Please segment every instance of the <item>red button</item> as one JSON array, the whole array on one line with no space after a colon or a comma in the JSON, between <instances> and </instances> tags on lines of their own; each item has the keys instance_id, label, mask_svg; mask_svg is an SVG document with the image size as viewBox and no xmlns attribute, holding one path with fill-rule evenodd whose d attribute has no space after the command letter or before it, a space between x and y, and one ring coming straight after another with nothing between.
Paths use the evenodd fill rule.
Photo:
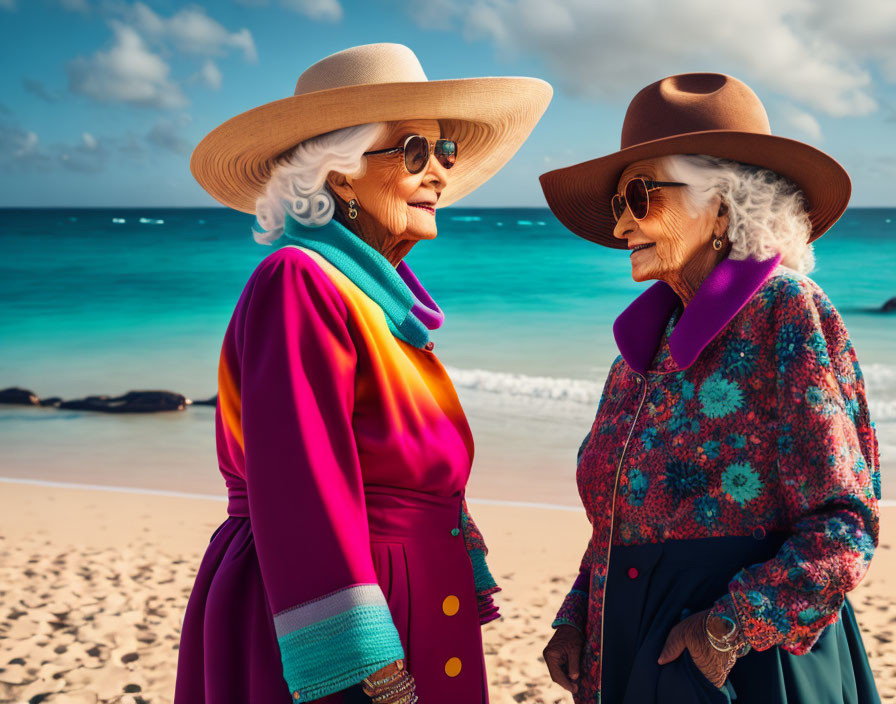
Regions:
<instances>
[{"instance_id":1,"label":"red button","mask_svg":"<svg viewBox=\"0 0 896 704\"><path fill-rule=\"evenodd\" d=\"M632 567L628 569L628 575L630 579L634 579L638 577L639 573L637 569L638 568Z\"/></svg>"}]
</instances>

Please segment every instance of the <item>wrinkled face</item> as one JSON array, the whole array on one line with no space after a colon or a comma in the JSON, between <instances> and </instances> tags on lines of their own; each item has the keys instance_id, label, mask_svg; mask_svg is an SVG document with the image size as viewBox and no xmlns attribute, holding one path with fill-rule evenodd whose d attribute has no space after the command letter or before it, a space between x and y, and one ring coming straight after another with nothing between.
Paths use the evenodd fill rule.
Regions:
<instances>
[{"instance_id":1,"label":"wrinkled face","mask_svg":"<svg viewBox=\"0 0 896 704\"><path fill-rule=\"evenodd\" d=\"M685 265L698 253L709 247L718 215L720 200L718 196L714 197L703 212L696 214L691 212L685 191L682 187L664 187L649 191L649 210L647 216L640 221L634 219L628 206L615 226L613 233L614 237L626 240L631 253L632 278L637 282L652 279L668 280L680 274ZM639 176L652 181L674 181L663 169L659 159L648 159L632 163L624 170L617 184L617 192L621 193L630 178Z\"/></svg>"},{"instance_id":2,"label":"wrinkled face","mask_svg":"<svg viewBox=\"0 0 896 704\"><path fill-rule=\"evenodd\" d=\"M367 168L361 179L349 179L349 183L361 208L396 238L413 240L434 239L437 233L435 214L435 206L449 179L449 172L434 158L430 158L426 167L418 174L409 174L405 166L403 152L398 152L366 156ZM435 120L409 120L390 124L389 128L380 140L370 147L369 151L399 146L411 135L421 135L427 138L431 147L441 137L439 123Z\"/></svg>"}]
</instances>

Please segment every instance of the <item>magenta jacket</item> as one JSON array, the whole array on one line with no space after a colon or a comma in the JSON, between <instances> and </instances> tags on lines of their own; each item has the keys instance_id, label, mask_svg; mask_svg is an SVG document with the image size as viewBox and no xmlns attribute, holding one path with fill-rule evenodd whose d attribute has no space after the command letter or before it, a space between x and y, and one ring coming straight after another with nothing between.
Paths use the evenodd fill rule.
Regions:
<instances>
[{"instance_id":1,"label":"magenta jacket","mask_svg":"<svg viewBox=\"0 0 896 704\"><path fill-rule=\"evenodd\" d=\"M285 229L297 246L284 246L266 257L252 274L237 304L222 346L216 421L219 465L228 487L230 516L249 516L288 691L294 701L315 700L347 689L388 663L404 657L424 702L487 702L480 625L499 617L491 595L499 590L485 564L486 546L463 500L474 454L473 438L451 380L433 351L428 332L441 324L443 314L404 261L397 268L335 220L321 228L305 228L289 218Z\"/></svg>"},{"instance_id":2,"label":"magenta jacket","mask_svg":"<svg viewBox=\"0 0 896 704\"><path fill-rule=\"evenodd\" d=\"M613 329L621 353L610 370L591 432L580 450L577 476L580 495L594 530L573 589L566 598L553 625L571 624L585 633L580 698L600 691L603 607L610 546L729 536L762 536L773 530L789 535L774 559L738 571L716 603L717 610L731 600L751 645L760 651L777 645L797 655L808 652L824 628L835 621L845 596L863 578L878 540L880 483L878 446L867 406L863 377L845 325L827 296L811 279L780 266L778 257L769 260L723 261L705 281L683 313L678 295L662 281L645 290L618 318Z\"/></svg>"}]
</instances>

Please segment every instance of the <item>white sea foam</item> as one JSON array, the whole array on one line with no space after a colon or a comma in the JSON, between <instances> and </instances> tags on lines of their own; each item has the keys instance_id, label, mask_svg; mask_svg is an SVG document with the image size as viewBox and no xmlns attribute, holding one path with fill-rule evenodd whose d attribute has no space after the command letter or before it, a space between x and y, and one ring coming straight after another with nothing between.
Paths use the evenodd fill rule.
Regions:
<instances>
[{"instance_id":1,"label":"white sea foam","mask_svg":"<svg viewBox=\"0 0 896 704\"><path fill-rule=\"evenodd\" d=\"M525 399L595 406L598 402L607 370L598 370L593 380L528 375L479 369L460 369L448 366L447 370L457 388L490 393L519 400ZM863 370L866 382L871 418L878 424L896 421L896 368L878 363L867 365Z\"/></svg>"},{"instance_id":2,"label":"white sea foam","mask_svg":"<svg viewBox=\"0 0 896 704\"><path fill-rule=\"evenodd\" d=\"M452 216L450 219L455 222L479 222L483 219L479 216Z\"/></svg>"},{"instance_id":3,"label":"white sea foam","mask_svg":"<svg viewBox=\"0 0 896 704\"><path fill-rule=\"evenodd\" d=\"M871 418L876 423L896 421L896 367L880 363L873 363L867 365L863 365L862 369L865 380Z\"/></svg>"},{"instance_id":4,"label":"white sea foam","mask_svg":"<svg viewBox=\"0 0 896 704\"><path fill-rule=\"evenodd\" d=\"M145 218L141 217L138 221L142 224L164 224L164 220L162 219Z\"/></svg>"},{"instance_id":5,"label":"white sea foam","mask_svg":"<svg viewBox=\"0 0 896 704\"><path fill-rule=\"evenodd\" d=\"M112 218L112 222L116 224L124 224L126 223L126 219L124 218Z\"/></svg>"},{"instance_id":6,"label":"white sea foam","mask_svg":"<svg viewBox=\"0 0 896 704\"><path fill-rule=\"evenodd\" d=\"M896 421L896 401L876 401L872 399L869 402L869 409L872 421L876 423L887 421Z\"/></svg>"},{"instance_id":7,"label":"white sea foam","mask_svg":"<svg viewBox=\"0 0 896 704\"><path fill-rule=\"evenodd\" d=\"M447 371L457 387L509 396L555 401L566 401L572 403L594 405L599 399L601 385L596 382L576 379L536 376L490 371L478 369L466 370L448 367Z\"/></svg>"}]
</instances>

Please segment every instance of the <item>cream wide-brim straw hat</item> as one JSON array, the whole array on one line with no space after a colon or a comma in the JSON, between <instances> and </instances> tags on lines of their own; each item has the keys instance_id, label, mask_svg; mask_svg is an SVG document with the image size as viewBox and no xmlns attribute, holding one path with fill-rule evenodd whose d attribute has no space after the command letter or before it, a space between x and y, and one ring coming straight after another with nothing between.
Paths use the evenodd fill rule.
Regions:
<instances>
[{"instance_id":1,"label":"cream wide-brim straw hat","mask_svg":"<svg viewBox=\"0 0 896 704\"><path fill-rule=\"evenodd\" d=\"M381 43L355 47L333 54L312 65L298 78L294 95L253 108L234 117L212 130L196 147L189 162L192 173L201 186L218 201L231 208L254 215L256 200L263 195L277 157L305 140L338 129L367 123L418 119L438 119L443 137L458 142L458 158L437 206L447 206L478 188L504 166L522 145L546 109L552 95L552 87L543 80L525 77L491 77L428 81L416 55L406 45Z\"/></svg>"}]
</instances>

